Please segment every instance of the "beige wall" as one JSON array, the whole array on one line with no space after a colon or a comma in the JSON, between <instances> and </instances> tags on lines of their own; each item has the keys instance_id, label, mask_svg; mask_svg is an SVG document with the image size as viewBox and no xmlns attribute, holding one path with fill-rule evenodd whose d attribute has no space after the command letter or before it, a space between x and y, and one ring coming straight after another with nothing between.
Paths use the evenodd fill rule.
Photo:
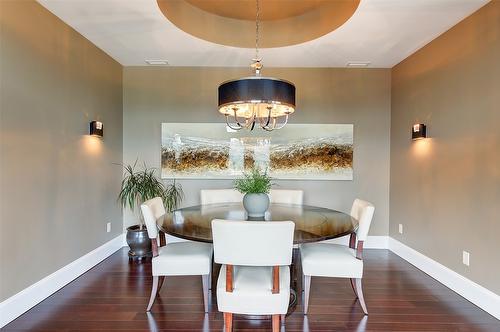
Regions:
<instances>
[{"instance_id":1,"label":"beige wall","mask_svg":"<svg viewBox=\"0 0 500 332\"><path fill-rule=\"evenodd\" d=\"M115 202L121 179L121 169L111 163L122 161L122 71L121 66L34 1L0 1L1 43L0 66L1 85L0 124L1 129L0 172L1 244L0 301L14 294L85 254L121 233L122 227L121 209ZM92 118L104 121L105 136L102 140L87 136L89 122ZM112 233L106 233L106 222L112 222Z\"/></svg>"},{"instance_id":2,"label":"beige wall","mask_svg":"<svg viewBox=\"0 0 500 332\"><path fill-rule=\"evenodd\" d=\"M308 69L287 69L265 68L263 74L291 80L297 87L297 112L292 115L291 123L354 123L354 181L276 181L284 188L300 188L305 190L305 203L348 211L355 197L360 197L374 202L377 208L371 235L388 235L389 203L390 70L385 69L328 69L324 68ZM124 126L123 149L125 163L131 163L137 158L146 161L149 166L160 167L160 127L162 122L224 122L223 118L217 112L217 87L222 81L250 74L247 69L211 68L125 67L124 72ZM231 180L182 180L186 195L184 206L199 204L199 189L204 188L223 188L232 186ZM135 222L131 215L125 214L125 227Z\"/></svg>"},{"instance_id":3,"label":"beige wall","mask_svg":"<svg viewBox=\"0 0 500 332\"><path fill-rule=\"evenodd\" d=\"M498 239L500 230L500 1L493 1L392 69L392 86L390 235L424 254L493 291L500 295L500 245ZM411 142L410 137L411 124L420 122L427 124L429 139ZM470 268L462 264L462 249L471 253ZM398 233L398 223L404 224L404 235Z\"/></svg>"}]
</instances>

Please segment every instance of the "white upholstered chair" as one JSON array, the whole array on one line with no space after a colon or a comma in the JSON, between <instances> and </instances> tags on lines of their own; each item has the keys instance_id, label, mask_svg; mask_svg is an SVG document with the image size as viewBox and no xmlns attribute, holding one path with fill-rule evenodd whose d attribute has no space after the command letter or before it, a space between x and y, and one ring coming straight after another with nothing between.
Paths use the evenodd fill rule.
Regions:
<instances>
[{"instance_id":1,"label":"white upholstered chair","mask_svg":"<svg viewBox=\"0 0 500 332\"><path fill-rule=\"evenodd\" d=\"M284 317L288 309L290 290L290 266L292 258L292 249L294 229L294 223L290 221L272 222L212 220L212 230L214 245L214 261L223 265L220 272L217 285L217 301L219 311L224 313L225 329L228 332L232 330L232 314L272 315L273 332L280 330L280 316Z\"/></svg>"},{"instance_id":2,"label":"white upholstered chair","mask_svg":"<svg viewBox=\"0 0 500 332\"><path fill-rule=\"evenodd\" d=\"M271 189L269 194L270 200L271 203L286 204L302 205L303 203L303 191L301 190L289 190L275 189Z\"/></svg>"},{"instance_id":3,"label":"white upholstered chair","mask_svg":"<svg viewBox=\"0 0 500 332\"><path fill-rule=\"evenodd\" d=\"M370 203L356 198L353 204L351 211L351 216L359 221L359 225L356 233L351 234L349 246L325 243L311 244L305 244L300 247L303 274L304 304L304 314L307 314L311 281L312 276L326 277L349 278L354 292L359 301L364 313L368 314L362 290L363 262L362 254L363 248L363 244L367 237L374 212L374 206Z\"/></svg>"},{"instance_id":4,"label":"white upholstered chair","mask_svg":"<svg viewBox=\"0 0 500 332\"><path fill-rule=\"evenodd\" d=\"M243 194L234 189L204 189L200 191L201 201L202 205L210 204L227 203L241 203L243 199Z\"/></svg>"},{"instance_id":5,"label":"white upholstered chair","mask_svg":"<svg viewBox=\"0 0 500 332\"><path fill-rule=\"evenodd\" d=\"M275 189L271 189L269 195L270 203L285 204L302 205L303 203L303 190ZM293 246L294 250L295 249L299 248L298 244Z\"/></svg>"},{"instance_id":6,"label":"white upholstered chair","mask_svg":"<svg viewBox=\"0 0 500 332\"><path fill-rule=\"evenodd\" d=\"M183 242L167 244L158 248L158 230L156 220L165 213L163 202L161 198L157 197L147 201L141 205L141 209L147 229L149 237L152 241L153 256L152 261L152 267L153 283L150 300L147 309L149 312L151 308L166 276L174 276L201 275L203 288L205 312L208 312L208 293L210 281L211 263L213 249L212 244L196 242Z\"/></svg>"}]
</instances>

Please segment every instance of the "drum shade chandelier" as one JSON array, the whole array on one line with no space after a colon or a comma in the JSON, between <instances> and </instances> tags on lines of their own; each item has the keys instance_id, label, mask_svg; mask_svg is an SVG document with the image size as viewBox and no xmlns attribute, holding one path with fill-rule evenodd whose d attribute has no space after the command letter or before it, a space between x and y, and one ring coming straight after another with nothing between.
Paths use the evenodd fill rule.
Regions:
<instances>
[{"instance_id":1,"label":"drum shade chandelier","mask_svg":"<svg viewBox=\"0 0 500 332\"><path fill-rule=\"evenodd\" d=\"M225 116L227 125L230 129L237 130L246 129L253 130L257 123L263 130L270 131L283 128L287 124L289 116L295 111L295 87L293 83L280 79L261 76L261 70L263 66L259 57L259 17L260 13L259 0L256 0L256 23L255 56L251 65L255 75L234 80L227 81L221 84L218 89L218 102L219 112Z\"/></svg>"}]
</instances>

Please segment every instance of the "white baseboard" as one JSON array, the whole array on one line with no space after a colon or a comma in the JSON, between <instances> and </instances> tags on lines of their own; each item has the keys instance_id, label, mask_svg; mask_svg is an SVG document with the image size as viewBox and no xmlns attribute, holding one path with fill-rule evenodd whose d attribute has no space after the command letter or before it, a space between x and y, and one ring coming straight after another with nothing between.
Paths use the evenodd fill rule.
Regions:
<instances>
[{"instance_id":1,"label":"white baseboard","mask_svg":"<svg viewBox=\"0 0 500 332\"><path fill-rule=\"evenodd\" d=\"M498 319L500 319L500 296L483 287L439 263L400 242L390 236L389 241L389 249L396 254L408 262L449 288Z\"/></svg>"},{"instance_id":2,"label":"white baseboard","mask_svg":"<svg viewBox=\"0 0 500 332\"><path fill-rule=\"evenodd\" d=\"M388 245L389 237L387 236L368 236L366 242L365 240L364 245L363 247L367 249L388 249ZM325 241L323 242L338 244L348 245L349 243L349 236L346 236L342 237Z\"/></svg>"},{"instance_id":3,"label":"white baseboard","mask_svg":"<svg viewBox=\"0 0 500 332\"><path fill-rule=\"evenodd\" d=\"M121 248L124 243L124 234L122 234L74 261L51 274L32 285L0 303L0 328L12 321L34 306L66 285L84 273Z\"/></svg>"}]
</instances>

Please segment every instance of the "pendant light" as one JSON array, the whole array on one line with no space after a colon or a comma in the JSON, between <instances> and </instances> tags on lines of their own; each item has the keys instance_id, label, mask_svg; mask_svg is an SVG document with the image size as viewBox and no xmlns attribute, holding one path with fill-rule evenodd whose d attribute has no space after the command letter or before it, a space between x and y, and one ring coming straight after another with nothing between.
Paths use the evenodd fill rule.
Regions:
<instances>
[{"instance_id":1,"label":"pendant light","mask_svg":"<svg viewBox=\"0 0 500 332\"><path fill-rule=\"evenodd\" d=\"M254 76L246 77L235 80L226 81L219 86L218 91L218 102L219 112L225 116L227 126L234 130L248 129L253 130L256 124L266 131L270 131L283 128L288 121L289 115L295 111L295 87L293 83L280 79L261 76L261 70L263 66L259 57L259 19L260 11L259 0L256 0L256 24L255 57L252 61L251 67L254 71Z\"/></svg>"}]
</instances>

